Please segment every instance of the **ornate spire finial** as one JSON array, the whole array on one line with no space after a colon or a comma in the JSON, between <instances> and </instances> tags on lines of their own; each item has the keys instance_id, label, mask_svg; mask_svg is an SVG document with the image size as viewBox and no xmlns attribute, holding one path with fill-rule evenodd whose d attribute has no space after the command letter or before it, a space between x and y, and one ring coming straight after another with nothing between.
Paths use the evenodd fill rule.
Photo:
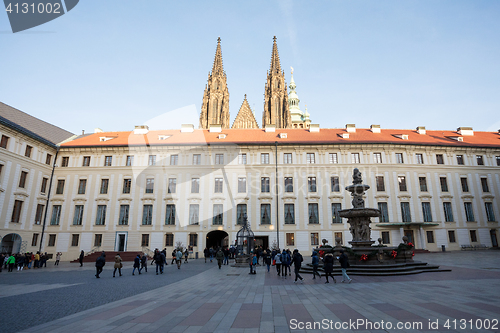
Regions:
<instances>
[{"instance_id":1,"label":"ornate spire finial","mask_svg":"<svg viewBox=\"0 0 500 333\"><path fill-rule=\"evenodd\" d=\"M245 101L247 98L247 94L245 94L244 97Z\"/></svg>"},{"instance_id":2,"label":"ornate spire finial","mask_svg":"<svg viewBox=\"0 0 500 333\"><path fill-rule=\"evenodd\" d=\"M294 71L293 67L289 67L291 68L291 74L292 76Z\"/></svg>"},{"instance_id":3,"label":"ornate spire finial","mask_svg":"<svg viewBox=\"0 0 500 333\"><path fill-rule=\"evenodd\" d=\"M221 40L220 35L217 40L220 45Z\"/></svg>"},{"instance_id":4,"label":"ornate spire finial","mask_svg":"<svg viewBox=\"0 0 500 333\"><path fill-rule=\"evenodd\" d=\"M212 75L219 74L223 75L224 74L222 58L221 45L221 39L219 36L217 41L218 43L217 45L215 57L212 71Z\"/></svg>"},{"instance_id":5,"label":"ornate spire finial","mask_svg":"<svg viewBox=\"0 0 500 333\"><path fill-rule=\"evenodd\" d=\"M273 38L274 43L276 43L277 38L276 37L275 35Z\"/></svg>"}]
</instances>

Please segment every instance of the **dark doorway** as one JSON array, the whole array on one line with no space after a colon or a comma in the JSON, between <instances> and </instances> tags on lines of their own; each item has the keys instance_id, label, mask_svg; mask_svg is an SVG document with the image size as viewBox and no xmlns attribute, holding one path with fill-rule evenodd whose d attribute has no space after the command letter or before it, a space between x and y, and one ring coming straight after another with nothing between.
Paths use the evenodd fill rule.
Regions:
<instances>
[{"instance_id":1,"label":"dark doorway","mask_svg":"<svg viewBox=\"0 0 500 333\"><path fill-rule=\"evenodd\" d=\"M208 232L206 242L206 247L209 248L213 247L215 248L228 246L228 241L229 243L227 232L220 230L216 230L214 231Z\"/></svg>"},{"instance_id":2,"label":"dark doorway","mask_svg":"<svg viewBox=\"0 0 500 333\"><path fill-rule=\"evenodd\" d=\"M21 244L22 239L20 235L13 233L9 234L8 234L2 238L1 245L1 253L10 253L14 254L20 252Z\"/></svg>"},{"instance_id":3,"label":"dark doorway","mask_svg":"<svg viewBox=\"0 0 500 333\"><path fill-rule=\"evenodd\" d=\"M260 247L264 250L266 250L269 246L269 237L267 236L255 236L254 239L255 239L254 244L255 248Z\"/></svg>"},{"instance_id":4,"label":"dark doorway","mask_svg":"<svg viewBox=\"0 0 500 333\"><path fill-rule=\"evenodd\" d=\"M490 230L491 241L492 243L492 247L498 247L498 242L497 237L496 230Z\"/></svg>"}]
</instances>

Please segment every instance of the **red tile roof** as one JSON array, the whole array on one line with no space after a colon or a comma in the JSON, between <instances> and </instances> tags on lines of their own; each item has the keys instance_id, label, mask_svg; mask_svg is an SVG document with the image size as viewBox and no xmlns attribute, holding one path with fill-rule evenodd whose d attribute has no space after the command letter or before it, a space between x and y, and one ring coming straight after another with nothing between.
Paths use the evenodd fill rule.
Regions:
<instances>
[{"instance_id":1,"label":"red tile roof","mask_svg":"<svg viewBox=\"0 0 500 333\"><path fill-rule=\"evenodd\" d=\"M479 132L475 131L473 136L461 136L455 131L435 131L427 130L425 134L419 134L414 130L404 130L382 129L380 133L374 133L369 129L362 129L358 128L355 133L349 133L349 138L342 138L342 134L347 133L345 129L322 129L318 132L310 132L306 129L278 129L274 132L267 132L263 129L225 129L218 133L207 130L194 130L194 132L182 132L178 130L160 130L150 131L146 134L136 134L132 131L120 132L110 132L96 133L77 138L61 145L65 148L76 147L111 147L148 145L155 146L178 145L203 145L228 144L251 145L273 145L277 141L279 145L296 144L308 145L325 144L389 144L412 145L424 145L458 147L477 147L500 148L500 134L496 132ZM279 133L287 133L287 138L280 138ZM404 140L400 138L402 134L408 135L408 139ZM225 139L219 139L219 134L226 134ZM105 141L100 141L102 137L113 138ZM164 140L160 140L160 136L170 136ZM463 137L463 141L456 141L456 137Z\"/></svg>"}]
</instances>

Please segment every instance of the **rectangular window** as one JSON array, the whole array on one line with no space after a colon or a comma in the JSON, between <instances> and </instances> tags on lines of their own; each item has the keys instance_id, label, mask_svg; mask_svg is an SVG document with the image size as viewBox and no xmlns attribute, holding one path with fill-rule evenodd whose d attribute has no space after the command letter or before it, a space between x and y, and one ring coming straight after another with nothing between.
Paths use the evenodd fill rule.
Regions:
<instances>
[{"instance_id":1,"label":"rectangular window","mask_svg":"<svg viewBox=\"0 0 500 333\"><path fill-rule=\"evenodd\" d=\"M424 164L423 157L423 155L419 153L417 154L416 155L417 164Z\"/></svg>"},{"instance_id":2,"label":"rectangular window","mask_svg":"<svg viewBox=\"0 0 500 333\"><path fill-rule=\"evenodd\" d=\"M238 157L238 164L246 165L247 163L247 155L245 154L239 154Z\"/></svg>"},{"instance_id":3,"label":"rectangular window","mask_svg":"<svg viewBox=\"0 0 500 333\"><path fill-rule=\"evenodd\" d=\"M198 246L198 235L196 234L189 234L189 246L194 247Z\"/></svg>"},{"instance_id":4,"label":"rectangular window","mask_svg":"<svg viewBox=\"0 0 500 333\"><path fill-rule=\"evenodd\" d=\"M167 193L176 193L176 178L169 178L168 185Z\"/></svg>"},{"instance_id":5,"label":"rectangular window","mask_svg":"<svg viewBox=\"0 0 500 333\"><path fill-rule=\"evenodd\" d=\"M397 153L395 154L396 158L396 163L401 164L405 163L404 162L403 158L403 154L401 153Z\"/></svg>"},{"instance_id":6,"label":"rectangular window","mask_svg":"<svg viewBox=\"0 0 500 333\"><path fill-rule=\"evenodd\" d=\"M112 166L112 156L105 156L105 159L104 166Z\"/></svg>"},{"instance_id":7,"label":"rectangular window","mask_svg":"<svg viewBox=\"0 0 500 333\"><path fill-rule=\"evenodd\" d=\"M487 217L487 221L489 222L493 222L495 221L495 217L493 208L493 204L490 202L485 202L485 208Z\"/></svg>"},{"instance_id":8,"label":"rectangular window","mask_svg":"<svg viewBox=\"0 0 500 333\"><path fill-rule=\"evenodd\" d=\"M149 234L142 234L141 237L141 246L144 247L148 247L149 245Z\"/></svg>"},{"instance_id":9,"label":"rectangular window","mask_svg":"<svg viewBox=\"0 0 500 333\"><path fill-rule=\"evenodd\" d=\"M84 206L82 205L75 205L75 208L73 221L73 225L82 225L83 217Z\"/></svg>"},{"instance_id":10,"label":"rectangular window","mask_svg":"<svg viewBox=\"0 0 500 333\"><path fill-rule=\"evenodd\" d=\"M146 179L146 184L145 193L154 193L154 178L150 178Z\"/></svg>"},{"instance_id":11,"label":"rectangular window","mask_svg":"<svg viewBox=\"0 0 500 333\"><path fill-rule=\"evenodd\" d=\"M469 192L468 181L466 177L461 177L463 178L460 178L462 190L462 192L466 193Z\"/></svg>"},{"instance_id":12,"label":"rectangular window","mask_svg":"<svg viewBox=\"0 0 500 333\"><path fill-rule=\"evenodd\" d=\"M238 193L246 193L246 178L244 177L239 177L238 180Z\"/></svg>"},{"instance_id":13,"label":"rectangular window","mask_svg":"<svg viewBox=\"0 0 500 333\"><path fill-rule=\"evenodd\" d=\"M483 155L482 157L482 155L478 155L476 156L477 164L478 165L484 165Z\"/></svg>"},{"instance_id":14,"label":"rectangular window","mask_svg":"<svg viewBox=\"0 0 500 333\"><path fill-rule=\"evenodd\" d=\"M120 205L120 214L118 224L121 225L128 225L129 218L129 214L130 206L128 205Z\"/></svg>"},{"instance_id":15,"label":"rectangular window","mask_svg":"<svg viewBox=\"0 0 500 333\"><path fill-rule=\"evenodd\" d=\"M109 179L102 179L101 181L100 194L106 194L108 193Z\"/></svg>"},{"instance_id":16,"label":"rectangular window","mask_svg":"<svg viewBox=\"0 0 500 333\"><path fill-rule=\"evenodd\" d=\"M34 233L32 239L31 247L32 246L37 246L39 234L38 233Z\"/></svg>"},{"instance_id":17,"label":"rectangular window","mask_svg":"<svg viewBox=\"0 0 500 333\"><path fill-rule=\"evenodd\" d=\"M406 179L405 176L398 176L399 191L407 191Z\"/></svg>"},{"instance_id":18,"label":"rectangular window","mask_svg":"<svg viewBox=\"0 0 500 333\"><path fill-rule=\"evenodd\" d=\"M166 247L170 247L174 245L174 235L171 233L167 233L165 236L165 245Z\"/></svg>"},{"instance_id":19,"label":"rectangular window","mask_svg":"<svg viewBox=\"0 0 500 333\"><path fill-rule=\"evenodd\" d=\"M269 158L269 153L261 153L261 164L269 164L270 159Z\"/></svg>"},{"instance_id":20,"label":"rectangular window","mask_svg":"<svg viewBox=\"0 0 500 333\"><path fill-rule=\"evenodd\" d=\"M285 192L288 193L292 193L293 191L293 177L285 177L284 180Z\"/></svg>"},{"instance_id":21,"label":"rectangular window","mask_svg":"<svg viewBox=\"0 0 500 333\"><path fill-rule=\"evenodd\" d=\"M499 166L500 166L500 156L496 156L496 165Z\"/></svg>"},{"instance_id":22,"label":"rectangular window","mask_svg":"<svg viewBox=\"0 0 500 333\"><path fill-rule=\"evenodd\" d=\"M422 192L426 192L428 191L427 186L426 177L419 177L419 181L420 191Z\"/></svg>"},{"instance_id":23,"label":"rectangular window","mask_svg":"<svg viewBox=\"0 0 500 333\"><path fill-rule=\"evenodd\" d=\"M201 154L193 154L193 165L200 165L201 163Z\"/></svg>"},{"instance_id":24,"label":"rectangular window","mask_svg":"<svg viewBox=\"0 0 500 333\"><path fill-rule=\"evenodd\" d=\"M72 234L72 237L71 246L78 246L79 240L79 235L77 234Z\"/></svg>"},{"instance_id":25,"label":"rectangular window","mask_svg":"<svg viewBox=\"0 0 500 333\"><path fill-rule=\"evenodd\" d=\"M224 155L222 154L216 154L215 157L215 164L219 165L223 165L224 163Z\"/></svg>"},{"instance_id":26,"label":"rectangular window","mask_svg":"<svg viewBox=\"0 0 500 333\"><path fill-rule=\"evenodd\" d=\"M457 163L459 165L464 165L464 162L463 155L456 155Z\"/></svg>"},{"instance_id":27,"label":"rectangular window","mask_svg":"<svg viewBox=\"0 0 500 333\"><path fill-rule=\"evenodd\" d=\"M489 189L487 178L481 178L481 181L482 191L486 193L489 192L490 192Z\"/></svg>"},{"instance_id":28,"label":"rectangular window","mask_svg":"<svg viewBox=\"0 0 500 333\"><path fill-rule=\"evenodd\" d=\"M48 246L52 246L51 247L55 246L56 240L56 234L50 234L49 237L48 242Z\"/></svg>"},{"instance_id":29,"label":"rectangular window","mask_svg":"<svg viewBox=\"0 0 500 333\"><path fill-rule=\"evenodd\" d=\"M52 209L52 213L51 218L50 225L59 225L60 221L61 210L62 206L60 205L53 205Z\"/></svg>"},{"instance_id":30,"label":"rectangular window","mask_svg":"<svg viewBox=\"0 0 500 333\"><path fill-rule=\"evenodd\" d=\"M317 233L312 233L310 234L311 238L311 244L312 246L316 246L319 245L319 234Z\"/></svg>"},{"instance_id":31,"label":"rectangular window","mask_svg":"<svg viewBox=\"0 0 500 333\"><path fill-rule=\"evenodd\" d=\"M68 167L69 165L69 157L62 157L61 166L62 167Z\"/></svg>"},{"instance_id":32,"label":"rectangular window","mask_svg":"<svg viewBox=\"0 0 500 333\"><path fill-rule=\"evenodd\" d=\"M94 247L98 247L102 246L102 234L95 234L94 241Z\"/></svg>"},{"instance_id":33,"label":"rectangular window","mask_svg":"<svg viewBox=\"0 0 500 333\"><path fill-rule=\"evenodd\" d=\"M427 243L432 243L436 242L434 240L434 235L433 231L426 231L427 241Z\"/></svg>"},{"instance_id":34,"label":"rectangular window","mask_svg":"<svg viewBox=\"0 0 500 333\"><path fill-rule=\"evenodd\" d=\"M294 233L286 233L286 246L294 246Z\"/></svg>"},{"instance_id":35,"label":"rectangular window","mask_svg":"<svg viewBox=\"0 0 500 333\"><path fill-rule=\"evenodd\" d=\"M153 205L149 204L144 204L146 205L143 205L142 224L143 225L152 225L152 221Z\"/></svg>"},{"instance_id":36,"label":"rectangular window","mask_svg":"<svg viewBox=\"0 0 500 333\"><path fill-rule=\"evenodd\" d=\"M56 194L63 194L64 190L65 180L63 179L59 179L57 182Z\"/></svg>"},{"instance_id":37,"label":"rectangular window","mask_svg":"<svg viewBox=\"0 0 500 333\"><path fill-rule=\"evenodd\" d=\"M123 194L130 194L131 190L131 184L132 180L130 179L124 179L123 184L123 191L122 189Z\"/></svg>"},{"instance_id":38,"label":"rectangular window","mask_svg":"<svg viewBox=\"0 0 500 333\"><path fill-rule=\"evenodd\" d=\"M381 236L382 240L382 243L385 244L390 244L390 233L387 231L382 231L382 238Z\"/></svg>"},{"instance_id":39,"label":"rectangular window","mask_svg":"<svg viewBox=\"0 0 500 333\"><path fill-rule=\"evenodd\" d=\"M192 178L191 185L191 193L199 193L200 187L200 179L198 178Z\"/></svg>"},{"instance_id":40,"label":"rectangular window","mask_svg":"<svg viewBox=\"0 0 500 333\"><path fill-rule=\"evenodd\" d=\"M292 153L284 153L284 164L292 164Z\"/></svg>"},{"instance_id":41,"label":"rectangular window","mask_svg":"<svg viewBox=\"0 0 500 333\"><path fill-rule=\"evenodd\" d=\"M271 220L271 205L269 204L261 204L261 214L260 212L261 220L261 224L270 224Z\"/></svg>"},{"instance_id":42,"label":"rectangular window","mask_svg":"<svg viewBox=\"0 0 500 333\"><path fill-rule=\"evenodd\" d=\"M351 156L351 163L355 164L359 164L360 162L360 157L359 153L352 153Z\"/></svg>"},{"instance_id":43,"label":"rectangular window","mask_svg":"<svg viewBox=\"0 0 500 333\"><path fill-rule=\"evenodd\" d=\"M471 202L465 202L464 205L466 216L466 221L469 222L474 222L475 220L473 211L473 207Z\"/></svg>"},{"instance_id":44,"label":"rectangular window","mask_svg":"<svg viewBox=\"0 0 500 333\"><path fill-rule=\"evenodd\" d=\"M408 202L400 202L402 218L403 222L411 222L411 218L410 205Z\"/></svg>"},{"instance_id":45,"label":"rectangular window","mask_svg":"<svg viewBox=\"0 0 500 333\"><path fill-rule=\"evenodd\" d=\"M309 164L315 164L315 153L307 153L306 156L306 163Z\"/></svg>"},{"instance_id":46,"label":"rectangular window","mask_svg":"<svg viewBox=\"0 0 500 333\"><path fill-rule=\"evenodd\" d=\"M97 208L97 213L95 225L105 225L106 215L107 206L105 205L98 205Z\"/></svg>"},{"instance_id":47,"label":"rectangular window","mask_svg":"<svg viewBox=\"0 0 500 333\"><path fill-rule=\"evenodd\" d=\"M335 153L329 153L329 163L333 164L337 164L338 162L337 154Z\"/></svg>"},{"instance_id":48,"label":"rectangular window","mask_svg":"<svg viewBox=\"0 0 500 333\"><path fill-rule=\"evenodd\" d=\"M83 161L82 165L83 167L87 167L91 165L90 164L91 156L85 156L83 157Z\"/></svg>"},{"instance_id":49,"label":"rectangular window","mask_svg":"<svg viewBox=\"0 0 500 333\"><path fill-rule=\"evenodd\" d=\"M151 166L155 166L156 164L156 155L149 155L148 158L148 165Z\"/></svg>"},{"instance_id":50,"label":"rectangular window","mask_svg":"<svg viewBox=\"0 0 500 333\"><path fill-rule=\"evenodd\" d=\"M21 188L25 188L26 182L27 177L28 173L24 171L21 171L21 173L19 183L19 187Z\"/></svg>"},{"instance_id":51,"label":"rectangular window","mask_svg":"<svg viewBox=\"0 0 500 333\"><path fill-rule=\"evenodd\" d=\"M7 149L8 141L9 141L9 137L8 137L4 135L2 135L0 143L0 147L6 149Z\"/></svg>"},{"instance_id":52,"label":"rectangular window","mask_svg":"<svg viewBox=\"0 0 500 333\"><path fill-rule=\"evenodd\" d=\"M128 155L126 158L126 166L133 166L134 156Z\"/></svg>"},{"instance_id":53,"label":"rectangular window","mask_svg":"<svg viewBox=\"0 0 500 333\"><path fill-rule=\"evenodd\" d=\"M316 177L308 177L308 191L311 192L317 192L316 179Z\"/></svg>"},{"instance_id":54,"label":"rectangular window","mask_svg":"<svg viewBox=\"0 0 500 333\"><path fill-rule=\"evenodd\" d=\"M32 149L34 147L32 147L28 145L26 145L25 156L25 157L29 157L27 158L31 157Z\"/></svg>"},{"instance_id":55,"label":"rectangular window","mask_svg":"<svg viewBox=\"0 0 500 333\"><path fill-rule=\"evenodd\" d=\"M43 193L46 193L48 181L48 178L43 178L42 180L41 191L39 192Z\"/></svg>"},{"instance_id":56,"label":"rectangular window","mask_svg":"<svg viewBox=\"0 0 500 333\"><path fill-rule=\"evenodd\" d=\"M239 225L243 225L245 221L245 217L247 216L247 205L245 204L238 204L237 207L237 224Z\"/></svg>"},{"instance_id":57,"label":"rectangular window","mask_svg":"<svg viewBox=\"0 0 500 333\"><path fill-rule=\"evenodd\" d=\"M270 191L270 178L268 177L261 177L261 192L264 193L269 193Z\"/></svg>"},{"instance_id":58,"label":"rectangular window","mask_svg":"<svg viewBox=\"0 0 500 333\"><path fill-rule=\"evenodd\" d=\"M376 176L376 185L377 191L385 191L385 189L384 176Z\"/></svg>"},{"instance_id":59,"label":"rectangular window","mask_svg":"<svg viewBox=\"0 0 500 333\"><path fill-rule=\"evenodd\" d=\"M176 223L176 208L174 204L167 204L166 207L166 214L165 225L175 225Z\"/></svg>"},{"instance_id":60,"label":"rectangular window","mask_svg":"<svg viewBox=\"0 0 500 333\"><path fill-rule=\"evenodd\" d=\"M223 178L215 178L214 194L215 193L223 193Z\"/></svg>"},{"instance_id":61,"label":"rectangular window","mask_svg":"<svg viewBox=\"0 0 500 333\"><path fill-rule=\"evenodd\" d=\"M46 162L44 162L48 165L52 164L51 163L52 155L47 153L46 158Z\"/></svg>"},{"instance_id":62,"label":"rectangular window","mask_svg":"<svg viewBox=\"0 0 500 333\"><path fill-rule=\"evenodd\" d=\"M444 164L444 158L442 154L436 154L436 160L437 164Z\"/></svg>"},{"instance_id":63,"label":"rectangular window","mask_svg":"<svg viewBox=\"0 0 500 333\"><path fill-rule=\"evenodd\" d=\"M447 178L445 177L440 177L440 181L441 191L444 192L448 192Z\"/></svg>"},{"instance_id":64,"label":"rectangular window","mask_svg":"<svg viewBox=\"0 0 500 333\"><path fill-rule=\"evenodd\" d=\"M470 239L472 243L477 242L477 235L475 230L471 230L469 231L470 233Z\"/></svg>"},{"instance_id":65,"label":"rectangular window","mask_svg":"<svg viewBox=\"0 0 500 333\"><path fill-rule=\"evenodd\" d=\"M374 153L374 162L377 163L382 163L382 154L380 153Z\"/></svg>"},{"instance_id":66,"label":"rectangular window","mask_svg":"<svg viewBox=\"0 0 500 333\"><path fill-rule=\"evenodd\" d=\"M79 182L78 190L78 194L85 194L86 190L86 188L87 180L85 179L80 179Z\"/></svg>"},{"instance_id":67,"label":"rectangular window","mask_svg":"<svg viewBox=\"0 0 500 333\"><path fill-rule=\"evenodd\" d=\"M378 204L378 208L380 211L379 223L380 222L389 222L389 220L388 207L387 202L379 202Z\"/></svg>"},{"instance_id":68,"label":"rectangular window","mask_svg":"<svg viewBox=\"0 0 500 333\"><path fill-rule=\"evenodd\" d=\"M319 222L318 204L316 203L309 203L308 206L308 212L309 220L309 224L318 224Z\"/></svg>"},{"instance_id":69,"label":"rectangular window","mask_svg":"<svg viewBox=\"0 0 500 333\"><path fill-rule=\"evenodd\" d=\"M284 207L284 216L285 224L295 224L294 209L294 204L285 204Z\"/></svg>"},{"instance_id":70,"label":"rectangular window","mask_svg":"<svg viewBox=\"0 0 500 333\"><path fill-rule=\"evenodd\" d=\"M37 204L37 207L35 217L35 224L41 224L42 219L43 215L44 207L46 207L42 204Z\"/></svg>"},{"instance_id":71,"label":"rectangular window","mask_svg":"<svg viewBox=\"0 0 500 333\"><path fill-rule=\"evenodd\" d=\"M213 207L213 225L223 225L223 205L221 204L214 204Z\"/></svg>"},{"instance_id":72,"label":"rectangular window","mask_svg":"<svg viewBox=\"0 0 500 333\"><path fill-rule=\"evenodd\" d=\"M331 191L334 192L340 192L339 176L334 176L332 177L331 178Z\"/></svg>"},{"instance_id":73,"label":"rectangular window","mask_svg":"<svg viewBox=\"0 0 500 333\"><path fill-rule=\"evenodd\" d=\"M178 165L178 155L176 154L172 155L170 157L170 165Z\"/></svg>"},{"instance_id":74,"label":"rectangular window","mask_svg":"<svg viewBox=\"0 0 500 333\"><path fill-rule=\"evenodd\" d=\"M432 222L432 217L431 206L429 202L422 202L422 209L424 222Z\"/></svg>"},{"instance_id":75,"label":"rectangular window","mask_svg":"<svg viewBox=\"0 0 500 333\"><path fill-rule=\"evenodd\" d=\"M453 222L454 220L451 202L443 202L443 206L445 217L445 222Z\"/></svg>"},{"instance_id":76,"label":"rectangular window","mask_svg":"<svg viewBox=\"0 0 500 333\"><path fill-rule=\"evenodd\" d=\"M331 204L332 212L332 223L342 223L342 219L339 214L339 211L343 209L342 208L341 203L333 203Z\"/></svg>"}]
</instances>

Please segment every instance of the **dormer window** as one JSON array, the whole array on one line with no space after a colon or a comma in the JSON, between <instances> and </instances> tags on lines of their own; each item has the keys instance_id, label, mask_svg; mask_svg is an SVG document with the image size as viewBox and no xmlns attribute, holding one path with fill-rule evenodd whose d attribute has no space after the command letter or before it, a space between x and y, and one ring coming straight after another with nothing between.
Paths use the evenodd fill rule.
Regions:
<instances>
[{"instance_id":1,"label":"dormer window","mask_svg":"<svg viewBox=\"0 0 500 333\"><path fill-rule=\"evenodd\" d=\"M168 139L170 136L168 135L158 135L158 140L160 140L160 141Z\"/></svg>"}]
</instances>

